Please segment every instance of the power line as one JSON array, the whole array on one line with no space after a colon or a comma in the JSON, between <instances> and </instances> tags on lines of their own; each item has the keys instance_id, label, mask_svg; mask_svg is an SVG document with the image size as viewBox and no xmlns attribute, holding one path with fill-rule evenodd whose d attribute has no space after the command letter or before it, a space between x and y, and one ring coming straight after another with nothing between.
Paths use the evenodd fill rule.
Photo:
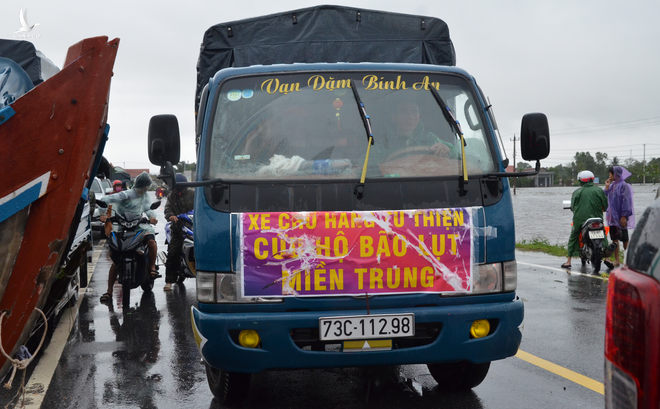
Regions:
<instances>
[{"instance_id":1,"label":"power line","mask_svg":"<svg viewBox=\"0 0 660 409\"><path fill-rule=\"evenodd\" d=\"M604 149L611 149L624 148L627 150L635 146L653 145L660 146L660 144L642 143L638 143L636 144L631 144L612 146L599 146L595 149L593 150L597 151L601 151ZM574 148L556 149L552 148L552 152L561 151L572 151L576 150Z\"/></svg>"},{"instance_id":2,"label":"power line","mask_svg":"<svg viewBox=\"0 0 660 409\"><path fill-rule=\"evenodd\" d=\"M651 117L653 118L648 118L605 124L599 124L581 127L558 129L553 130L553 133L561 135L578 132L595 132L607 130L611 130L633 128L660 125L660 117Z\"/></svg>"},{"instance_id":3,"label":"power line","mask_svg":"<svg viewBox=\"0 0 660 409\"><path fill-rule=\"evenodd\" d=\"M605 132L629 129L633 129L652 126L656 126L660 125L660 120L655 122L645 123L636 123L638 124L631 123L625 124L623 123L618 125L614 124L608 125L595 125L590 127L578 128L573 128L562 130L558 130L551 132L552 135L556 135L561 136L565 135L582 134L601 132Z\"/></svg>"},{"instance_id":4,"label":"power line","mask_svg":"<svg viewBox=\"0 0 660 409\"><path fill-rule=\"evenodd\" d=\"M633 129L643 127L656 126L660 126L660 117L652 117L650 118L646 118L620 122L607 124L600 124L581 127L558 129L551 129L550 134L559 136L580 133L587 133L602 132L626 129Z\"/></svg>"}]
</instances>

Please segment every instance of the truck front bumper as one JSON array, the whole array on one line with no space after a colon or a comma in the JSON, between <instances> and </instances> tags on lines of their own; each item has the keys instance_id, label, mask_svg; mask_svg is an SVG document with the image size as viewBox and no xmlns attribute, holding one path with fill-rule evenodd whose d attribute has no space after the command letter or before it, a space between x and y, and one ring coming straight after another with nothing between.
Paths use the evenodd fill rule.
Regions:
<instances>
[{"instance_id":1,"label":"truck front bumper","mask_svg":"<svg viewBox=\"0 0 660 409\"><path fill-rule=\"evenodd\" d=\"M191 311L194 336L203 358L210 366L227 371L255 373L267 369L291 369L435 363L467 360L474 363L480 363L506 358L516 354L522 338L520 329L524 314L523 301L518 297L511 301L478 304L371 310L373 314L395 314L405 312L414 312L416 325L433 324L440 328L436 338L426 345L397 348L387 351L377 351L346 353L340 348L332 351L319 351L303 349L294 342L293 330L301 328L318 328L320 317L366 315L366 310L282 312L274 313L205 313L192 306ZM248 348L240 346L231 335L246 329L256 330L261 338L260 348ZM484 338L470 339L470 330L473 320L485 319L497 323L495 329Z\"/></svg>"}]
</instances>

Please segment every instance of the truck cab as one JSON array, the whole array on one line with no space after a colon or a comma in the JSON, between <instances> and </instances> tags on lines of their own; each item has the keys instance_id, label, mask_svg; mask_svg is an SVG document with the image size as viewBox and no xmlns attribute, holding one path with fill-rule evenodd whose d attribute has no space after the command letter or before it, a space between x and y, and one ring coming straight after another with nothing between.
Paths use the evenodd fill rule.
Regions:
<instances>
[{"instance_id":1,"label":"truck cab","mask_svg":"<svg viewBox=\"0 0 660 409\"><path fill-rule=\"evenodd\" d=\"M453 66L455 56L445 23L438 19L331 6L322 6L215 26L206 33L197 73L214 72L198 81L197 118L197 178L185 185L195 187L195 249L197 273L197 303L190 309L193 332L206 367L210 388L223 404L242 400L248 391L250 374L264 370L379 365L426 364L442 390L470 389L483 381L492 361L516 355L522 336L523 302L516 294L515 228L508 179L504 171L508 162L500 142L492 109L472 75ZM149 133L150 160L161 167L164 180L174 185L172 165L179 160L178 122L171 114L152 117ZM537 161L549 155L548 121L543 114L528 114L522 119L522 157ZM290 48L283 60L264 60L263 45L254 34L254 26L276 30L259 34ZM235 51L215 71L204 65L224 48L213 42L216 34ZM386 35L405 37L422 55L438 43L441 47L429 56L401 55L406 46L387 41ZM332 42L323 28L332 23L340 46ZM246 44L233 43L238 33L251 33ZM286 30L270 22L286 23Z\"/></svg>"}]
</instances>

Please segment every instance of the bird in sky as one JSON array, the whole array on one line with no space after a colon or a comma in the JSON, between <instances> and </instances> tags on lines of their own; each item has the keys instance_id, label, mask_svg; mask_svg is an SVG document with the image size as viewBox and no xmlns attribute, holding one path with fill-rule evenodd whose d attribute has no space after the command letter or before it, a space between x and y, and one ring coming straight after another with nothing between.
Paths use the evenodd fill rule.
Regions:
<instances>
[{"instance_id":1,"label":"bird in sky","mask_svg":"<svg viewBox=\"0 0 660 409\"><path fill-rule=\"evenodd\" d=\"M19 13L19 17L20 21L22 27L18 29L19 30L13 33L14 34L22 32L28 32L32 30L35 26L40 25L40 23L35 23L34 25L30 26L27 21L27 7L24 12L22 8L21 8Z\"/></svg>"}]
</instances>

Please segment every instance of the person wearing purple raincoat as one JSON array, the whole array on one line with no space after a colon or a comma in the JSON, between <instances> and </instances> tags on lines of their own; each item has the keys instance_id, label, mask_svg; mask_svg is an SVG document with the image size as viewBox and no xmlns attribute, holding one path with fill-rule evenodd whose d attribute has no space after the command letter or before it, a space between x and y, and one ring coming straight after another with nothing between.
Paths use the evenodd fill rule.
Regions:
<instances>
[{"instance_id":1,"label":"person wearing purple raincoat","mask_svg":"<svg viewBox=\"0 0 660 409\"><path fill-rule=\"evenodd\" d=\"M632 187L625 180L632 174L627 170L620 166L614 166L609 169L609 177L605 183L605 190L608 200L608 207L606 215L607 222L610 227L610 236L612 240L616 245L615 254L615 265L619 266L619 241L623 242L624 253L627 249L629 238L628 233L628 229L633 229L635 224Z\"/></svg>"}]
</instances>

